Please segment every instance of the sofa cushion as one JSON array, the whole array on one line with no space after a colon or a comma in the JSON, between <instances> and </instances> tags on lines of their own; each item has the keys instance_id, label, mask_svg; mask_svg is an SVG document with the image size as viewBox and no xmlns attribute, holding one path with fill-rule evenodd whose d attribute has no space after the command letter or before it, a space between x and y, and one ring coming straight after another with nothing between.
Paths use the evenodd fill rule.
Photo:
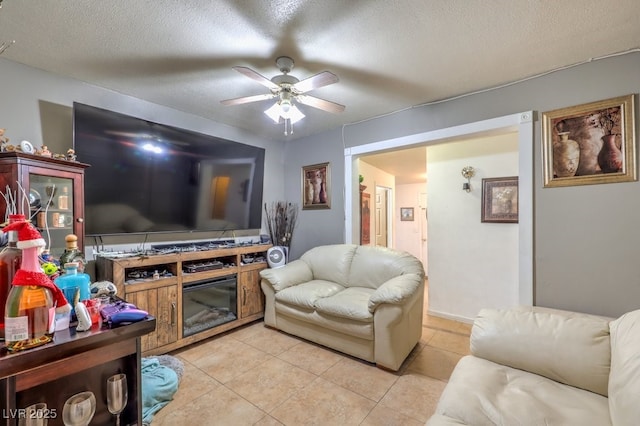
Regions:
<instances>
[{"instance_id":1,"label":"sofa cushion","mask_svg":"<svg viewBox=\"0 0 640 426\"><path fill-rule=\"evenodd\" d=\"M288 287L276 293L275 296L276 301L291 305L298 306L308 309L314 309L316 305L316 301L320 298L328 297L344 290L344 287L334 282L319 280L313 280L308 282Z\"/></svg>"},{"instance_id":2,"label":"sofa cushion","mask_svg":"<svg viewBox=\"0 0 640 426\"><path fill-rule=\"evenodd\" d=\"M319 246L311 249L302 255L299 259L308 264L309 268L313 273L313 279L317 279L334 282L343 286L347 285L349 273L354 255L358 246L350 244L340 244L336 245L331 245Z\"/></svg>"},{"instance_id":3,"label":"sofa cushion","mask_svg":"<svg viewBox=\"0 0 640 426\"><path fill-rule=\"evenodd\" d=\"M473 356L465 356L457 364L439 401L436 410L437 416L427 424L436 426L438 419L453 418L470 425L594 425L603 426L611 424L607 398L592 392L565 385L541 376L495 363Z\"/></svg>"},{"instance_id":4,"label":"sofa cushion","mask_svg":"<svg viewBox=\"0 0 640 426\"><path fill-rule=\"evenodd\" d=\"M362 322L351 319L329 315L330 314L322 314L314 310L309 310L296 307L282 303L277 303L275 308L278 313L278 326L284 317L288 317L296 319L312 325L314 329L319 330L325 329L349 336L355 337L367 341L374 341L374 326L373 322ZM326 339L321 339L319 335L310 340L316 341L320 340L321 344L327 344ZM325 336L330 340L331 336Z\"/></svg>"},{"instance_id":5,"label":"sofa cushion","mask_svg":"<svg viewBox=\"0 0 640 426\"><path fill-rule=\"evenodd\" d=\"M483 309L474 321L471 338L471 354L501 364L532 372L562 383L588 390L606 396L610 366L610 352L609 323L611 319L593 315L535 307L521 307L517 309L498 310L490 309Z\"/></svg>"},{"instance_id":6,"label":"sofa cushion","mask_svg":"<svg viewBox=\"0 0 640 426\"><path fill-rule=\"evenodd\" d=\"M610 324L611 340L611 372L609 380L609 403L612 421L617 425L627 425L638 424L640 417L640 406L638 399L640 395L640 309L625 314Z\"/></svg>"},{"instance_id":7,"label":"sofa cushion","mask_svg":"<svg viewBox=\"0 0 640 426\"><path fill-rule=\"evenodd\" d=\"M366 287L376 289L389 280L393 278L406 274L416 274L424 278L424 271L422 263L416 258L409 253L378 246L358 246L355 252L351 266L345 286Z\"/></svg>"},{"instance_id":8,"label":"sofa cushion","mask_svg":"<svg viewBox=\"0 0 640 426\"><path fill-rule=\"evenodd\" d=\"M373 316L368 307L368 302L371 295L375 290L369 288L359 287L350 287L331 296L317 299L315 303L316 310L320 313L358 321L373 322Z\"/></svg>"}]
</instances>

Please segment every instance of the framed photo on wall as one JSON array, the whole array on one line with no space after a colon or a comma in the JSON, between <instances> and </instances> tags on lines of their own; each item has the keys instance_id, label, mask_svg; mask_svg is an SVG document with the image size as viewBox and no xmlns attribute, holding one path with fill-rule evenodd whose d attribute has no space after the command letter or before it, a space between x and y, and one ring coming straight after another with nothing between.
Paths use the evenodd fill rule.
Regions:
<instances>
[{"instance_id":1,"label":"framed photo on wall","mask_svg":"<svg viewBox=\"0 0 640 426\"><path fill-rule=\"evenodd\" d=\"M518 223L518 177L511 177L487 178L482 179L482 195L481 222L508 223Z\"/></svg>"},{"instance_id":2,"label":"framed photo on wall","mask_svg":"<svg viewBox=\"0 0 640 426\"><path fill-rule=\"evenodd\" d=\"M302 209L330 209L330 175L329 162L302 167Z\"/></svg>"},{"instance_id":3,"label":"framed photo on wall","mask_svg":"<svg viewBox=\"0 0 640 426\"><path fill-rule=\"evenodd\" d=\"M370 244L371 226L370 228L371 218L371 207L370 203L371 199L370 194L363 192L361 195L361 242L360 240L361 245L366 245Z\"/></svg>"},{"instance_id":4,"label":"framed photo on wall","mask_svg":"<svg viewBox=\"0 0 640 426\"><path fill-rule=\"evenodd\" d=\"M606 100L545 112L542 116L544 187L554 187L636 181L637 177L635 161L635 128L634 95L627 95Z\"/></svg>"},{"instance_id":5,"label":"framed photo on wall","mask_svg":"<svg viewBox=\"0 0 640 426\"><path fill-rule=\"evenodd\" d=\"M400 210L400 217L401 221L414 221L414 208L412 207L401 207Z\"/></svg>"}]
</instances>

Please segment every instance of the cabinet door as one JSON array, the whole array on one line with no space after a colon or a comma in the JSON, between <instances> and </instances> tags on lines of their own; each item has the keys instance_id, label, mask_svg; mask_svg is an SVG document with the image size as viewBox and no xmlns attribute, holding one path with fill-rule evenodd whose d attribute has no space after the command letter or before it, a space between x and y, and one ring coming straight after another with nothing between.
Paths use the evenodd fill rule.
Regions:
<instances>
[{"instance_id":1,"label":"cabinet door","mask_svg":"<svg viewBox=\"0 0 640 426\"><path fill-rule=\"evenodd\" d=\"M57 259L65 251L65 237L72 233L78 236L78 250L83 251L84 226L83 175L66 171L59 171L41 167L29 166L26 185L28 191L30 214L32 220L48 243L51 255Z\"/></svg>"},{"instance_id":2,"label":"cabinet door","mask_svg":"<svg viewBox=\"0 0 640 426\"><path fill-rule=\"evenodd\" d=\"M131 292L127 292L125 298L126 301L135 305L140 309L144 310L156 318L156 330L152 333L147 334L141 338L141 344L143 352L174 342L177 340L177 289L177 285L172 285L160 288Z\"/></svg>"},{"instance_id":3,"label":"cabinet door","mask_svg":"<svg viewBox=\"0 0 640 426\"><path fill-rule=\"evenodd\" d=\"M240 300L240 317L243 318L253 315L263 313L264 309L264 296L260 288L260 279L259 270L253 270L249 271L244 271L239 273L239 288L240 292L239 296Z\"/></svg>"},{"instance_id":4,"label":"cabinet door","mask_svg":"<svg viewBox=\"0 0 640 426\"><path fill-rule=\"evenodd\" d=\"M73 191L73 179L29 173L29 193L31 216L38 229L45 235L49 237L51 254L57 258L62 254L65 246L65 236L74 233L75 217L73 209L74 196Z\"/></svg>"}]
</instances>

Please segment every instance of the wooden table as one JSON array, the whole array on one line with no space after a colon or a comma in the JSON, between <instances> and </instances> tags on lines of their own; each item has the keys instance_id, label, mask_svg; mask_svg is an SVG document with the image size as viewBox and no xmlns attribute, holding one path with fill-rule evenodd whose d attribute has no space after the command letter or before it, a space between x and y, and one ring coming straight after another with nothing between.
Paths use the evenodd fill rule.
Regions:
<instances>
[{"instance_id":1,"label":"wooden table","mask_svg":"<svg viewBox=\"0 0 640 426\"><path fill-rule=\"evenodd\" d=\"M101 324L95 324L90 331L76 333L75 326L55 333L53 342L33 349L11 354L3 347L0 353L0 424L17 425L20 413L24 417L24 408L38 402L47 402L47 407L44 413L48 418L48 426L63 425L62 414L65 401L71 396L84 391L92 391L96 399L96 410L91 424L115 424L115 417L107 410L106 382L108 377L118 373L126 373L128 381L128 402L121 416L121 425L142 424L140 337L155 330L156 319L150 316L142 321L114 328L101 327Z\"/></svg>"}]
</instances>

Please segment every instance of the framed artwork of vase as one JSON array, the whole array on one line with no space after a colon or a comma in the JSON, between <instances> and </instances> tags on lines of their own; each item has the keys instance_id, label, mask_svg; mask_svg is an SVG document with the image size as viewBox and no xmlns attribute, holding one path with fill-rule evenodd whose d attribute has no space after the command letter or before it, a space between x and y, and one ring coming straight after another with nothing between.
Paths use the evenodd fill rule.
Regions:
<instances>
[{"instance_id":1,"label":"framed artwork of vase","mask_svg":"<svg viewBox=\"0 0 640 426\"><path fill-rule=\"evenodd\" d=\"M544 187L556 187L637 181L637 174L635 160L635 129L634 94L546 112L542 114L543 161L544 173Z\"/></svg>"},{"instance_id":2,"label":"framed artwork of vase","mask_svg":"<svg viewBox=\"0 0 640 426\"><path fill-rule=\"evenodd\" d=\"M329 162L302 167L302 209L330 209L330 173Z\"/></svg>"},{"instance_id":3,"label":"framed artwork of vase","mask_svg":"<svg viewBox=\"0 0 640 426\"><path fill-rule=\"evenodd\" d=\"M508 223L518 223L518 176L512 177L482 178L482 195L481 222Z\"/></svg>"}]
</instances>

